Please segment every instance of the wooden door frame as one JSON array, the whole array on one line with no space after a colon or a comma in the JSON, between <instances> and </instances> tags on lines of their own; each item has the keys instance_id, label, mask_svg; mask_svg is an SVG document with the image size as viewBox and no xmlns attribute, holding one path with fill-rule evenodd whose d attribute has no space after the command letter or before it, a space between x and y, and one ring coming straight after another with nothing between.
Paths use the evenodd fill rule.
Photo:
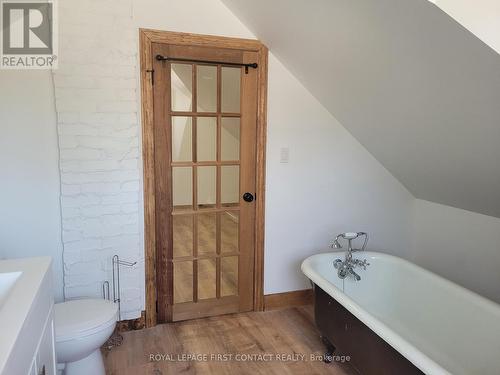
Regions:
<instances>
[{"instance_id":1,"label":"wooden door frame","mask_svg":"<svg viewBox=\"0 0 500 375\"><path fill-rule=\"evenodd\" d=\"M263 281L264 269L264 231L265 209L265 161L267 126L267 86L268 50L266 46L256 40L233 38L144 29L140 29L139 34L142 118L142 142L144 190L145 279L146 301L146 326L151 327L157 324L157 292L156 273L157 267L155 201L155 173L154 140L153 93L152 74L153 67L152 54L152 43L161 43L185 46L199 46L215 48L221 48L257 52L258 56L257 134L256 181L256 195L255 199L256 209L255 232L254 283L253 281L254 294L253 311L260 311L264 309Z\"/></svg>"}]
</instances>

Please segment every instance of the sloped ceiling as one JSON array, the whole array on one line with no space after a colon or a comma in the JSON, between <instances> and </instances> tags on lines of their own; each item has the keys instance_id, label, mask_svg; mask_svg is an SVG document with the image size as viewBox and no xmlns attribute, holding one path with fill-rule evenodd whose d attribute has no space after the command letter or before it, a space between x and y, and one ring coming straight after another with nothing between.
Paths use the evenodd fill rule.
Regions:
<instances>
[{"instance_id":1,"label":"sloped ceiling","mask_svg":"<svg viewBox=\"0 0 500 375\"><path fill-rule=\"evenodd\" d=\"M336 118L400 181L418 198L493 216L500 217L500 56L441 10L426 0L222 0L277 56ZM333 138L330 147L336 147Z\"/></svg>"},{"instance_id":2,"label":"sloped ceiling","mask_svg":"<svg viewBox=\"0 0 500 375\"><path fill-rule=\"evenodd\" d=\"M487 44L498 53L500 53L500 1L496 0L428 0L434 3L458 22Z\"/></svg>"}]
</instances>

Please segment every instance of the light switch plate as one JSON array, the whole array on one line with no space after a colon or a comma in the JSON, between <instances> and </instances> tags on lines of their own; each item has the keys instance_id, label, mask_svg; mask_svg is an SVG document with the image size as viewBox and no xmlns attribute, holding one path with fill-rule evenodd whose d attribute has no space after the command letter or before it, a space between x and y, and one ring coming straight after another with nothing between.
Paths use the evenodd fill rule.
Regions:
<instances>
[{"instance_id":1,"label":"light switch plate","mask_svg":"<svg viewBox=\"0 0 500 375\"><path fill-rule=\"evenodd\" d=\"M289 161L289 148L287 147L282 147L280 150L280 163L288 163Z\"/></svg>"}]
</instances>

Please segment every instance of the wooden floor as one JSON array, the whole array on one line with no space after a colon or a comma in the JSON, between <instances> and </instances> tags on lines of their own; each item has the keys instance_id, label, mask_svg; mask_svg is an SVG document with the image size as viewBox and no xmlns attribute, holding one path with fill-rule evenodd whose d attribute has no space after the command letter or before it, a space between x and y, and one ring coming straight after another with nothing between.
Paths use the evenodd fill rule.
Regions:
<instances>
[{"instance_id":1,"label":"wooden floor","mask_svg":"<svg viewBox=\"0 0 500 375\"><path fill-rule=\"evenodd\" d=\"M236 314L160 325L153 328L137 331L125 332L122 346L103 352L107 375L130 375L151 374L155 375L178 374L278 374L339 374L356 374L347 363L338 363L326 364L319 360L311 361L311 355L321 356L325 350L313 322L312 306L270 311ZM271 361L258 361L257 355L264 355L269 359L271 355L289 354L288 361L280 361L275 358ZM225 362L210 359L211 355L232 354L234 358ZM206 355L207 359L183 361L182 355ZM305 355L305 360L293 361L293 354L297 360L299 355ZM158 361L151 361L150 355L157 356Z\"/></svg>"}]
</instances>

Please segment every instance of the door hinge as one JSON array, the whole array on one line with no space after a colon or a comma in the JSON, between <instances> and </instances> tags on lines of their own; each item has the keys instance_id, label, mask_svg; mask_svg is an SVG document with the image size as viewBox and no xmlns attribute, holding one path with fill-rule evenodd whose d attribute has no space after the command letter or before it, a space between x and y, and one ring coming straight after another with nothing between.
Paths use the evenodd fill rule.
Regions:
<instances>
[{"instance_id":1,"label":"door hinge","mask_svg":"<svg viewBox=\"0 0 500 375\"><path fill-rule=\"evenodd\" d=\"M152 70L146 70L146 72L151 73L151 84L154 85L154 73L155 73L154 69L150 69Z\"/></svg>"},{"instance_id":2,"label":"door hinge","mask_svg":"<svg viewBox=\"0 0 500 375\"><path fill-rule=\"evenodd\" d=\"M159 310L158 307L158 301L156 301L156 312L157 314Z\"/></svg>"}]
</instances>

